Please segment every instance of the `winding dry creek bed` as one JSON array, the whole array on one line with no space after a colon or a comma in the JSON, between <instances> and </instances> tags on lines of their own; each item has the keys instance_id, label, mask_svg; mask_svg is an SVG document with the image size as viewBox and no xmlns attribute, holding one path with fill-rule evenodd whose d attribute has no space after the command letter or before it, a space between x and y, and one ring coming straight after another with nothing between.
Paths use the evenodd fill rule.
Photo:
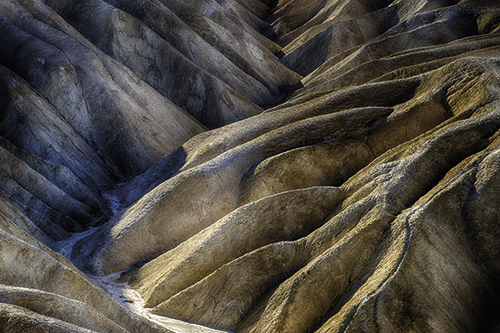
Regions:
<instances>
[{"instance_id":1,"label":"winding dry creek bed","mask_svg":"<svg viewBox=\"0 0 500 333\"><path fill-rule=\"evenodd\" d=\"M499 332L500 258L500 33L500 3L484 0L93 0L1 0L0 9L0 93L0 329L28 331L129 333L184 332L292 333L423 332Z\"/></svg>"},{"instance_id":2,"label":"winding dry creek bed","mask_svg":"<svg viewBox=\"0 0 500 333\"><path fill-rule=\"evenodd\" d=\"M118 271L107 275L94 275L86 273L87 276L117 301L122 305L131 311L172 331L178 333L204 333L231 332L226 330L218 330L180 320L154 314L144 307L144 301L139 293L130 287L127 282L119 282L122 271ZM94 227L80 233L74 233L68 238L57 243L58 252L70 260L73 246L83 239L89 236L96 231L99 227ZM114 214L118 213L119 199L111 195L106 194L102 196L108 200L110 208Z\"/></svg>"}]
</instances>

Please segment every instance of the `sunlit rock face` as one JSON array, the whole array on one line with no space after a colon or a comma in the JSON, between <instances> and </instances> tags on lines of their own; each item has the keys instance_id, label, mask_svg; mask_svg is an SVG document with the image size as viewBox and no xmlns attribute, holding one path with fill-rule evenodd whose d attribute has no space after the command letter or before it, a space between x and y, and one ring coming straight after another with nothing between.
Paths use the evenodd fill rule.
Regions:
<instances>
[{"instance_id":1,"label":"sunlit rock face","mask_svg":"<svg viewBox=\"0 0 500 333\"><path fill-rule=\"evenodd\" d=\"M1 0L0 9L0 332L183 332L224 330L238 332L500 332L500 5L497 1L369 0ZM104 276L140 299L127 299L123 306L95 282ZM157 318L174 318L198 325L161 326Z\"/></svg>"}]
</instances>

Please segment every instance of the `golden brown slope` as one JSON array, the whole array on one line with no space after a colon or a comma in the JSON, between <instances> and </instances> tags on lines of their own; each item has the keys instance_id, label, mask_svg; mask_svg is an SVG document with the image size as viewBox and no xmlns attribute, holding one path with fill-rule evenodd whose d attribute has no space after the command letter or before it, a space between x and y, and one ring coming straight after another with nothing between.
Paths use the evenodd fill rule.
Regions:
<instances>
[{"instance_id":1,"label":"golden brown slope","mask_svg":"<svg viewBox=\"0 0 500 333\"><path fill-rule=\"evenodd\" d=\"M2 222L0 328L15 331L13 323L57 331L153 331L161 328L128 312L57 252L70 233L98 226L74 247L70 259L81 269L98 274L126 271L121 278L139 293L152 313L239 332L466 332L498 330L499 255L497 175L498 170L500 10L496 1L377 1L367 0L195 1L145 0L39 1L9 0L0 4L1 36L5 49L1 51L0 188ZM118 203L120 211L110 218L109 197Z\"/></svg>"}]
</instances>

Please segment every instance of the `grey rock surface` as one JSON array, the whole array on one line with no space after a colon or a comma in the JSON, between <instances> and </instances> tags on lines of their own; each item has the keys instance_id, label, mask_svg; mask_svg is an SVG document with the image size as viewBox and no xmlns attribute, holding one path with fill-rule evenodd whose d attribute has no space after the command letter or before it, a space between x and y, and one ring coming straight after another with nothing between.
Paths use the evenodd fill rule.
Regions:
<instances>
[{"instance_id":1,"label":"grey rock surface","mask_svg":"<svg viewBox=\"0 0 500 333\"><path fill-rule=\"evenodd\" d=\"M500 316L500 3L486 0L181 0L4 0L0 2L0 331L5 332L268 332L499 332ZM124 292L120 298L103 286L102 279ZM185 321L167 326L168 317Z\"/></svg>"}]
</instances>

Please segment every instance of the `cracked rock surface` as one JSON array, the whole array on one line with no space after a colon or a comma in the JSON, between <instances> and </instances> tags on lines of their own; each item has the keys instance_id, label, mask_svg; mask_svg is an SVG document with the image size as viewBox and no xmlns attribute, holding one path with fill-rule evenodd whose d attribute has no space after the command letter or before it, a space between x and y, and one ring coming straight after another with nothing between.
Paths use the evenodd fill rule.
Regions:
<instances>
[{"instance_id":1,"label":"cracked rock surface","mask_svg":"<svg viewBox=\"0 0 500 333\"><path fill-rule=\"evenodd\" d=\"M500 332L500 3L486 0L88 0L2 0L0 10L0 332L298 332ZM166 325L167 317L184 321ZM110 286L123 292L117 297Z\"/></svg>"}]
</instances>

